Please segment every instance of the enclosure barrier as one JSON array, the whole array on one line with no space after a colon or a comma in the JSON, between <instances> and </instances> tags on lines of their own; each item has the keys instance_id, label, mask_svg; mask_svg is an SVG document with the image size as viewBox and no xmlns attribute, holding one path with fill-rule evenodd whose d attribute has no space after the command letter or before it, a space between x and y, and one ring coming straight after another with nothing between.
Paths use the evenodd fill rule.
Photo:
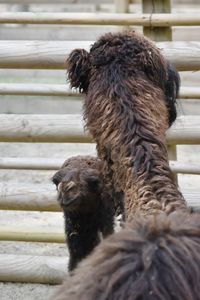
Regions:
<instances>
[{"instance_id":1,"label":"enclosure barrier","mask_svg":"<svg viewBox=\"0 0 200 300\"><path fill-rule=\"evenodd\" d=\"M13 241L34 242L57 243L64 243L65 241L64 230L64 226L55 230L47 231L49 230L45 229L38 226L27 228L16 226L1 225L0 228L0 242L1 240L8 241ZM189 206L193 208L193 210L200 212L199 198L199 194L196 193L192 190L187 189L182 191L185 198L188 203ZM27 189L27 194L22 195L25 196L29 201L29 202L33 199L29 199L29 193ZM2 204L1 194L0 195L0 209L2 209ZM42 207L42 204L45 202L42 198L40 207ZM59 211L60 210L59 206L57 206L57 210ZM49 187L50 192L51 191L52 187ZM14 203L14 199L13 199L13 205ZM54 203L56 202L54 198ZM27 210L25 206L25 210ZM36 190L37 192L37 187ZM1 193L1 189L0 192Z\"/></svg>"},{"instance_id":2,"label":"enclosure barrier","mask_svg":"<svg viewBox=\"0 0 200 300\"><path fill-rule=\"evenodd\" d=\"M35 184L25 185L23 184L19 185L15 185L7 183L0 183L0 210L11 210L42 211L57 212L61 211L60 207L56 200L56 191L55 187L53 183L48 185Z\"/></svg>"},{"instance_id":3,"label":"enclosure barrier","mask_svg":"<svg viewBox=\"0 0 200 300\"><path fill-rule=\"evenodd\" d=\"M58 230L56 231L51 229L51 231L44 231L43 227L41 227L37 226L36 228L30 227L31 228L26 228L14 225L10 226L6 225L0 225L0 240L7 241L15 241L32 242L53 243L65 243L64 225L58 232Z\"/></svg>"},{"instance_id":4,"label":"enclosure barrier","mask_svg":"<svg viewBox=\"0 0 200 300\"><path fill-rule=\"evenodd\" d=\"M0 169L4 169L29 170L58 170L61 166L65 160L71 157L71 154L66 153L65 157L61 159L55 158L54 159L37 157L38 158L26 157L13 158L9 157L1 157L0 160ZM174 173L185 174L199 174L200 176L200 164L196 163L187 163L176 161L170 161L170 166L172 170ZM90 153L90 155L96 155L96 153Z\"/></svg>"},{"instance_id":5,"label":"enclosure barrier","mask_svg":"<svg viewBox=\"0 0 200 300\"><path fill-rule=\"evenodd\" d=\"M157 34L160 40L159 27L163 33L170 26L200 26L200 14L152 14L148 13L142 14L81 14L53 13L0 13L0 24L15 24L90 25L144 26ZM0 142L91 142L91 138L84 133L83 126L80 116L72 115L0 115L1 126L0 131ZM0 68L55 69L64 69L64 61L71 50L78 47L88 49L93 42L78 42L16 41L0 41ZM67 259L62 257L15 255L4 255L0 256L0 280L5 281L59 284L66 275L67 265ZM8 183L0 186L0 209L36 211L60 211L60 207L56 201L56 191L53 184L45 185L14 186ZM200 70L200 42L162 42L156 44L162 49L165 56L181 71L195 71ZM168 131L167 138L170 149L175 149L175 144L200 144L200 118L196 116L179 117L174 126ZM50 242L64 243L64 236L62 231L49 232L39 228L27 228L0 226L0 240ZM60 85L0 84L0 95L6 95L81 96L68 88ZM1 158L0 163L0 168L32 169L45 170L58 169L67 157L62 160L58 159L51 160L40 158L33 159L27 158ZM174 172L183 173L200 174L200 166L196 164L187 164L175 161L169 161ZM199 195L191 191L182 191L190 206L196 210L200 210ZM180 98L187 98L199 99L200 93L199 88L182 88ZM149 12L157 12L160 3L165 4L165 8L171 2L156 0L153 8L149 0L143 0L144 10L151 6ZM50 0L28 0L29 3L45 3ZM9 0L9 3L16 3L16 0ZM59 3L66 3L66 0L59 0ZM24 0L18 0L22 3L28 3ZM0 0L0 3L5 3L5 0Z\"/></svg>"},{"instance_id":6,"label":"enclosure barrier","mask_svg":"<svg viewBox=\"0 0 200 300\"><path fill-rule=\"evenodd\" d=\"M0 254L0 281L35 283L53 284L57 284L61 283L64 278L66 278L67 272L66 273L67 268L67 264L68 260L64 257L48 256L40 256L22 255Z\"/></svg>"},{"instance_id":7,"label":"enclosure barrier","mask_svg":"<svg viewBox=\"0 0 200 300\"><path fill-rule=\"evenodd\" d=\"M56 2L52 0L0 0L0 4L29 4L27 5L36 4L40 4L44 5L45 4L51 5L66 4L74 4L78 3L78 4L82 3L82 0L76 0L76 2L73 0L57 0ZM101 0L101 3L108 3L112 2L112 0ZM93 0L88 0L88 4L93 3ZM123 1L125 0L121 0Z\"/></svg>"},{"instance_id":8,"label":"enclosure barrier","mask_svg":"<svg viewBox=\"0 0 200 300\"><path fill-rule=\"evenodd\" d=\"M92 141L89 135L84 134L82 116L74 114L68 115L63 114L57 115L56 114L50 115L33 115L7 114L9 115L0 114L0 142L76 142L83 142L87 143ZM200 120L199 116L179 116L173 126L167 131L167 140L168 144L200 144Z\"/></svg>"},{"instance_id":9,"label":"enclosure barrier","mask_svg":"<svg viewBox=\"0 0 200 300\"><path fill-rule=\"evenodd\" d=\"M9 210L40 211L57 212L61 211L61 210L56 200L56 190L54 184L45 185L41 185L37 184L14 186L8 183L4 183L6 184L0 185L0 210ZM186 196L186 198L190 206L192 206L196 210L200 210L199 199L199 195L191 190L183 190L183 192Z\"/></svg>"},{"instance_id":10,"label":"enclosure barrier","mask_svg":"<svg viewBox=\"0 0 200 300\"><path fill-rule=\"evenodd\" d=\"M133 14L119 13L115 14L109 13L110 14L94 13L43 13L21 12L15 12L11 13L3 12L0 15L0 24L35 24L68 25L99 25L136 26L164 27L175 26L200 26L200 14L186 14L188 15L180 14Z\"/></svg>"},{"instance_id":11,"label":"enclosure barrier","mask_svg":"<svg viewBox=\"0 0 200 300\"><path fill-rule=\"evenodd\" d=\"M78 97L83 96L77 92L76 91L71 89L68 85L54 84L28 84L30 83L22 84L18 84L0 83L0 95L16 95L37 96L51 96L72 97ZM179 97L182 99L200 99L200 88L198 87L181 87Z\"/></svg>"},{"instance_id":12,"label":"enclosure barrier","mask_svg":"<svg viewBox=\"0 0 200 300\"><path fill-rule=\"evenodd\" d=\"M64 69L64 62L68 54L75 48L85 48L87 51L92 43L91 41L79 41L68 42L58 41L0 41L0 68L36 69ZM194 71L200 70L200 42L160 42L156 44L163 52L166 58L180 71ZM13 49L15 49L15 52L13 56Z\"/></svg>"}]
</instances>

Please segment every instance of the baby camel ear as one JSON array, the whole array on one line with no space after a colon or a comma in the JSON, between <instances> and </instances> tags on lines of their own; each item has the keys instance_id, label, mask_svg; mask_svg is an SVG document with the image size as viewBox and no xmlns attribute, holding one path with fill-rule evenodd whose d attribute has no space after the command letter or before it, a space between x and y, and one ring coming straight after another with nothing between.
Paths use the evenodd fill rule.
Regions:
<instances>
[{"instance_id":1,"label":"baby camel ear","mask_svg":"<svg viewBox=\"0 0 200 300\"><path fill-rule=\"evenodd\" d=\"M87 92L87 91L89 83L89 75L91 67L90 61L89 58L89 54L86 50L82 49L74 49L69 55L66 61L66 66L68 78L70 82L71 87L73 87L80 90L78 91L84 93Z\"/></svg>"}]
</instances>

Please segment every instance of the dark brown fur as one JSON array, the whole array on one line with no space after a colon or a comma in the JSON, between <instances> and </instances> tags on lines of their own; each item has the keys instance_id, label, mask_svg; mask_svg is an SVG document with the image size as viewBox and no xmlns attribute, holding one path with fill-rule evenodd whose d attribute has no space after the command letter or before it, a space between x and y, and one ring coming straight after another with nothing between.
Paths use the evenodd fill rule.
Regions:
<instances>
[{"instance_id":1,"label":"dark brown fur","mask_svg":"<svg viewBox=\"0 0 200 300\"><path fill-rule=\"evenodd\" d=\"M169 166L165 138L166 131L176 118L175 102L179 87L179 77L176 71L164 58L158 48L149 40L143 36L132 31L120 33L109 33L101 37L91 48L89 53L82 49L73 50L67 60L67 67L69 79L72 87L76 87L85 94L84 113L87 128L92 135L97 144L98 157L103 161L102 172L105 181L114 186L117 191L123 191L125 196L125 211L127 217L130 221L138 211L146 214L164 210L168 214L177 209L186 210L186 203L175 182Z\"/></svg>"},{"instance_id":2,"label":"dark brown fur","mask_svg":"<svg viewBox=\"0 0 200 300\"><path fill-rule=\"evenodd\" d=\"M179 212L175 212L169 216L162 214L155 216L137 219L132 223L127 224L125 229L118 233L116 233L105 240L97 247L92 255L84 260L75 271L71 278L68 277L64 284L59 288L57 294L51 299L58 300L199 300L200 282L200 214L194 214L192 215Z\"/></svg>"},{"instance_id":3,"label":"dark brown fur","mask_svg":"<svg viewBox=\"0 0 200 300\"><path fill-rule=\"evenodd\" d=\"M100 233L104 238L113 232L115 204L114 201L114 191L103 185L100 176L99 170L101 163L99 159L89 156L77 156L66 160L61 168L53 177L53 181L58 190L58 201L64 213L65 223L65 232L70 256L69 265L69 271L73 270L81 260L91 253L94 248L100 241Z\"/></svg>"}]
</instances>

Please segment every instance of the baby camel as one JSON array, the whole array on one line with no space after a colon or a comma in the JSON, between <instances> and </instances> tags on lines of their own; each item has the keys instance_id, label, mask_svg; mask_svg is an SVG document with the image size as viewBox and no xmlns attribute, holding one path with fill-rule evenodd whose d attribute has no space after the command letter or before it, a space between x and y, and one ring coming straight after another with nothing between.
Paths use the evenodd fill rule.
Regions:
<instances>
[{"instance_id":1,"label":"baby camel","mask_svg":"<svg viewBox=\"0 0 200 300\"><path fill-rule=\"evenodd\" d=\"M113 232L114 222L115 203L114 200L114 191L108 186L103 186L99 172L101 161L95 157L87 156L76 156L65 161L60 170L55 173L52 180L56 186L58 191L58 201L64 213L65 225L65 233L70 256L68 270L72 271L83 258L90 254L95 247L100 242L101 234L104 238ZM115 199L120 199L120 195L115 195Z\"/></svg>"}]
</instances>

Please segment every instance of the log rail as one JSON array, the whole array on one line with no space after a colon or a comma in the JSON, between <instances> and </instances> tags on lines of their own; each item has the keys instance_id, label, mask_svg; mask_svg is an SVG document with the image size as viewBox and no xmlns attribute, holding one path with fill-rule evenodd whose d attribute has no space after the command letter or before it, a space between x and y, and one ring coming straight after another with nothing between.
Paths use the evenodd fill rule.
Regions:
<instances>
[{"instance_id":1,"label":"log rail","mask_svg":"<svg viewBox=\"0 0 200 300\"><path fill-rule=\"evenodd\" d=\"M88 51L93 41L69 41L65 42L61 41L0 41L0 68L35 69L64 69L65 67L64 63L68 54L75 48L84 48ZM158 42L157 45L162 51L166 58L180 71L196 71L200 70L200 42Z\"/></svg>"},{"instance_id":2,"label":"log rail","mask_svg":"<svg viewBox=\"0 0 200 300\"><path fill-rule=\"evenodd\" d=\"M200 17L198 13L178 14L173 14L169 13L163 14L164 13L156 14L136 14L128 13L130 14L122 13L83 13L43 13L21 12L14 12L12 13L4 12L0 14L0 24L41 24L45 25L49 24L54 25L99 25L103 26L107 25L126 26L147 26L158 27L181 26L200 26Z\"/></svg>"}]
</instances>

